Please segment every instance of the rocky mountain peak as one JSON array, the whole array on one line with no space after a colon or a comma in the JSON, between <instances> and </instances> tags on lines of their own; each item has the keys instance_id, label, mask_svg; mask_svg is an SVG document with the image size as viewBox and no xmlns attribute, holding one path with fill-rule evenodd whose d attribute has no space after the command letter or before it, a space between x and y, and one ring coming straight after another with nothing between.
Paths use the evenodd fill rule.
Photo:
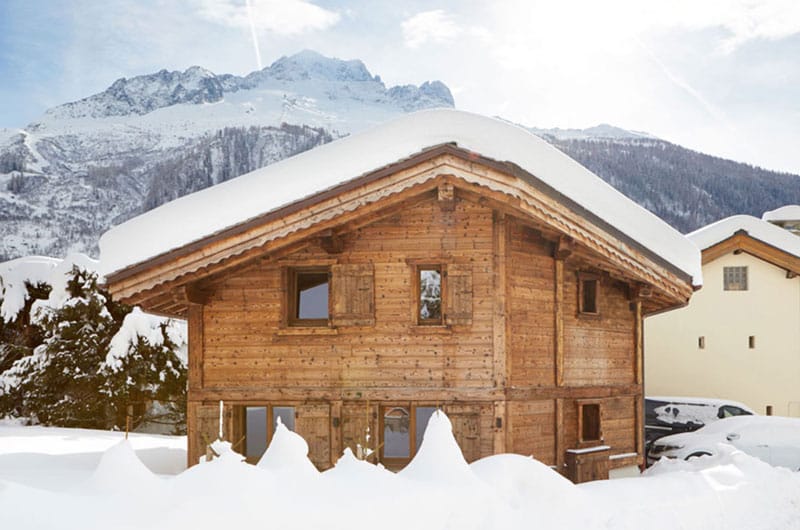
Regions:
<instances>
[{"instance_id":1,"label":"rocky mountain peak","mask_svg":"<svg viewBox=\"0 0 800 530\"><path fill-rule=\"evenodd\" d=\"M356 82L380 82L379 77L373 77L361 60L343 60L336 58L326 57L312 50L304 50L296 54L289 56L284 56L274 62L268 69L271 76L275 78L290 81L310 80L317 79L329 81Z\"/></svg>"}]
</instances>

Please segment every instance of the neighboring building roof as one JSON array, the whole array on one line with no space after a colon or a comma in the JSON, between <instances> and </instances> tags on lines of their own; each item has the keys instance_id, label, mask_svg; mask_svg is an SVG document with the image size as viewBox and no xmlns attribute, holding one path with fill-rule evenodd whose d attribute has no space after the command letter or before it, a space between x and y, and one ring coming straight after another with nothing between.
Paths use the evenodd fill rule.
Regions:
<instances>
[{"instance_id":1,"label":"neighboring building roof","mask_svg":"<svg viewBox=\"0 0 800 530\"><path fill-rule=\"evenodd\" d=\"M459 111L442 109L413 113L361 133L327 144L242 176L173 201L113 228L104 234L100 241L102 268L106 274L117 272L205 238L264 214L354 180L370 172L408 158L434 146L452 144L498 162L511 162L687 275L692 277L694 285L702 285L702 275L698 249L682 235L659 218L627 198L577 162L543 140L520 127L495 119Z\"/></svg>"},{"instance_id":2,"label":"neighboring building roof","mask_svg":"<svg viewBox=\"0 0 800 530\"><path fill-rule=\"evenodd\" d=\"M763 220L748 215L739 215L726 218L690 233L688 237L702 250L702 262L705 264L731 252L743 251L787 271L787 277L792 278L800 275L800 238L789 231Z\"/></svg>"},{"instance_id":3,"label":"neighboring building roof","mask_svg":"<svg viewBox=\"0 0 800 530\"><path fill-rule=\"evenodd\" d=\"M800 205L788 205L766 212L762 215L762 220L771 222L790 221L800 221Z\"/></svg>"}]
</instances>

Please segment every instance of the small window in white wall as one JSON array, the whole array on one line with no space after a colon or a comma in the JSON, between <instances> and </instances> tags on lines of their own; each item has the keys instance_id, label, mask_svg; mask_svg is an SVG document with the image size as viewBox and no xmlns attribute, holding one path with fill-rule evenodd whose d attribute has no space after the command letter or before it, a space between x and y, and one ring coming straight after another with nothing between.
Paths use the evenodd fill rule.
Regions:
<instances>
[{"instance_id":1,"label":"small window in white wall","mask_svg":"<svg viewBox=\"0 0 800 530\"><path fill-rule=\"evenodd\" d=\"M748 341L749 350L750 349L755 349L756 344L755 340L755 336L749 336Z\"/></svg>"},{"instance_id":2,"label":"small window in white wall","mask_svg":"<svg viewBox=\"0 0 800 530\"><path fill-rule=\"evenodd\" d=\"M748 291L748 266L735 266L733 267L724 267L723 271L724 291Z\"/></svg>"},{"instance_id":3,"label":"small window in white wall","mask_svg":"<svg viewBox=\"0 0 800 530\"><path fill-rule=\"evenodd\" d=\"M700 336L698 339L698 348L701 349L705 349L706 339L705 341L705 336Z\"/></svg>"}]
</instances>

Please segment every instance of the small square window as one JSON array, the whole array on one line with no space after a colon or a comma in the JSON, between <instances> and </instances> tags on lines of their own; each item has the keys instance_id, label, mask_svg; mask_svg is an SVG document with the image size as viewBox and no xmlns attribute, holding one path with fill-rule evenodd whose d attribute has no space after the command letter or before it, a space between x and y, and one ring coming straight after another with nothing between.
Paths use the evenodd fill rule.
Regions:
<instances>
[{"instance_id":1,"label":"small square window","mask_svg":"<svg viewBox=\"0 0 800 530\"><path fill-rule=\"evenodd\" d=\"M418 320L419 324L437 325L442 324L443 320L442 307L442 266L417 266L417 279L419 287L418 309Z\"/></svg>"},{"instance_id":2,"label":"small square window","mask_svg":"<svg viewBox=\"0 0 800 530\"><path fill-rule=\"evenodd\" d=\"M599 294L599 278L594 275L581 273L579 276L579 313L586 315L599 315L599 306L598 302Z\"/></svg>"},{"instance_id":3,"label":"small square window","mask_svg":"<svg viewBox=\"0 0 800 530\"><path fill-rule=\"evenodd\" d=\"M733 267L723 267L723 273L724 291L748 291L748 270L747 266L737 266Z\"/></svg>"},{"instance_id":4,"label":"small square window","mask_svg":"<svg viewBox=\"0 0 800 530\"><path fill-rule=\"evenodd\" d=\"M701 349L705 349L706 342L705 337L706 336L700 336L698 339L698 348Z\"/></svg>"},{"instance_id":5,"label":"small square window","mask_svg":"<svg viewBox=\"0 0 800 530\"><path fill-rule=\"evenodd\" d=\"M289 284L288 293L288 321L290 325L303 326L324 326L328 324L329 318L330 274L328 268L314 268L312 269L290 269L288 277Z\"/></svg>"},{"instance_id":6,"label":"small square window","mask_svg":"<svg viewBox=\"0 0 800 530\"><path fill-rule=\"evenodd\" d=\"M756 337L754 336L749 336L748 341L749 350L750 349L755 349L756 345Z\"/></svg>"}]
</instances>

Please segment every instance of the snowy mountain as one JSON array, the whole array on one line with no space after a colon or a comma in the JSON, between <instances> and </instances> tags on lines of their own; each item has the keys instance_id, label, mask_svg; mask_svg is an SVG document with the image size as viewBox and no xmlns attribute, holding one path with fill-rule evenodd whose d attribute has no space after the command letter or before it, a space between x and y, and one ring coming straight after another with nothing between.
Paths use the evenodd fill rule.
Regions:
<instances>
[{"instance_id":1,"label":"snowy mountain","mask_svg":"<svg viewBox=\"0 0 800 530\"><path fill-rule=\"evenodd\" d=\"M116 81L104 92L50 109L39 120L23 129L0 129L0 260L31 254L62 256L75 250L97 255L97 238L110 226L185 193L195 191L404 113L425 108L454 106L448 87L437 81L387 88L378 76L373 76L361 61L343 61L306 50L243 77L215 74L196 65L183 72L160 72Z\"/></svg>"},{"instance_id":2,"label":"snowy mountain","mask_svg":"<svg viewBox=\"0 0 800 530\"><path fill-rule=\"evenodd\" d=\"M244 76L217 74L196 66L179 73L166 71L118 80L101 93L47 110L39 120L23 129L0 129L0 261L34 253L61 257L73 251L97 255L97 237L111 226L179 196L210 186L410 111L455 105L449 89L442 82L386 87L378 75L372 75L361 61L329 58L312 51L304 51ZM603 124L589 129L531 129L680 230L685 232L734 213L757 215L788 203L800 203L800 178L697 153L648 135Z\"/></svg>"}]
</instances>

